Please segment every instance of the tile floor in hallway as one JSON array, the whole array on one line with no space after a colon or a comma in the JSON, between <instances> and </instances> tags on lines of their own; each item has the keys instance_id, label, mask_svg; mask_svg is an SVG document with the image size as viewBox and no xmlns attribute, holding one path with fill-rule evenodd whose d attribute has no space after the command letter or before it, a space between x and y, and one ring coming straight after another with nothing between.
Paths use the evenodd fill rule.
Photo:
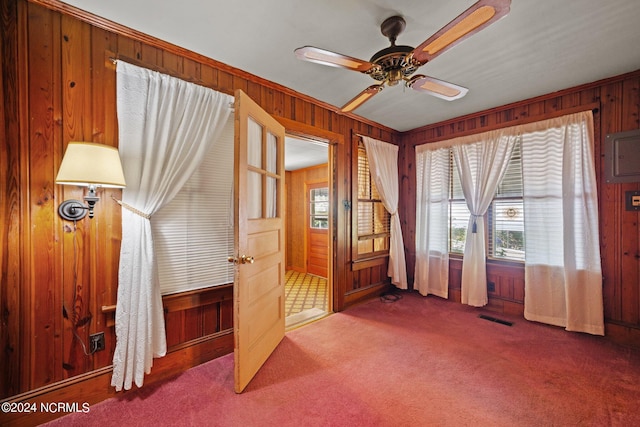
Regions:
<instances>
[{"instance_id":1,"label":"tile floor in hallway","mask_svg":"<svg viewBox=\"0 0 640 427\"><path fill-rule=\"evenodd\" d=\"M290 270L286 272L285 299L285 315L290 316L297 313L314 308L327 312L327 279L316 276Z\"/></svg>"}]
</instances>

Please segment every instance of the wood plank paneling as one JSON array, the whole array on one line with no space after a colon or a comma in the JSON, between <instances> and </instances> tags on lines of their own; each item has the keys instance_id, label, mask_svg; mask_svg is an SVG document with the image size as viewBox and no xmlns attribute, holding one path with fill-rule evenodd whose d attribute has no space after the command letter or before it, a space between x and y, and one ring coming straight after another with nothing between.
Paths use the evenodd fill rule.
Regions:
<instances>
[{"instance_id":1,"label":"wood plank paneling","mask_svg":"<svg viewBox=\"0 0 640 427\"><path fill-rule=\"evenodd\" d=\"M95 222L80 222L74 227L56 218L55 227L62 227L63 235L61 240L62 264L64 270L62 284L62 307L68 315L64 319L62 326L62 350L64 379L92 370L92 361L84 355L88 346L89 332L95 312L91 308L96 306L91 284L95 282L95 270L90 267L95 254L91 243L95 236ZM92 141L92 95L91 56L84 53L90 50L90 26L64 15L60 17L62 72L60 89L62 97L61 108L62 141ZM82 199L84 190L67 186L58 187L62 192L63 199ZM62 158L60 151L54 158L57 166Z\"/></svg>"},{"instance_id":2,"label":"wood plank paneling","mask_svg":"<svg viewBox=\"0 0 640 427\"><path fill-rule=\"evenodd\" d=\"M623 322L629 324L640 324L640 274L640 213L636 211L626 211L625 203L620 203L621 215L621 249L622 253L621 262L621 268L623 280L621 292L623 296L621 312ZM639 112L640 106L640 78L622 80L621 89L621 101L623 114L621 114L621 129L628 130L640 128ZM624 200L626 191L640 191L640 183L619 184L620 190L620 199Z\"/></svg>"},{"instance_id":3,"label":"wood plank paneling","mask_svg":"<svg viewBox=\"0 0 640 427\"><path fill-rule=\"evenodd\" d=\"M61 141L59 125L61 117L61 93L60 16L37 14L29 7L29 20L28 39L29 43L28 100L32 119L26 148L21 154L29 153L29 157L21 159L28 177L20 191L28 195L28 211L24 213L23 220L38 227L38 233L30 233L29 245L24 247L25 253L23 258L30 273L29 281L23 282L22 309L24 315L25 329L31 333L22 337L26 354L21 352L26 375L21 382L22 390L38 387L63 378L62 336L62 291L55 286L59 281L62 268L55 239L56 231L53 201L56 190L54 182Z\"/></svg>"},{"instance_id":4,"label":"wood plank paneling","mask_svg":"<svg viewBox=\"0 0 640 427\"><path fill-rule=\"evenodd\" d=\"M24 328L21 301L23 296L21 271L23 271L22 245L25 241L20 238L22 225L20 213L24 199L20 187L22 176L21 152L22 146L16 143L12 144L4 143L5 149L0 152L0 215L3 219L0 223L0 262L2 270L0 289L0 342L4 351L0 351L0 396L14 395L20 391L20 373L27 369L23 366L21 338L20 331ZM23 62L26 51L23 44L19 50L18 21L18 5L13 2L0 2L0 22L4 23L0 28L0 97L4 101L0 107L0 118L4 125L0 127L0 141L21 141L21 125L26 119L24 115L25 108L19 104L19 88L27 83L19 75L17 63Z\"/></svg>"},{"instance_id":5,"label":"wood plank paneling","mask_svg":"<svg viewBox=\"0 0 640 427\"><path fill-rule=\"evenodd\" d=\"M301 272L306 272L307 268L305 256L306 236L306 184L321 181L328 181L328 165L323 165L301 169L294 171L287 172L286 176L287 196L286 208L287 212L287 223L286 227L287 235L287 252L286 259L288 268Z\"/></svg>"}]
</instances>

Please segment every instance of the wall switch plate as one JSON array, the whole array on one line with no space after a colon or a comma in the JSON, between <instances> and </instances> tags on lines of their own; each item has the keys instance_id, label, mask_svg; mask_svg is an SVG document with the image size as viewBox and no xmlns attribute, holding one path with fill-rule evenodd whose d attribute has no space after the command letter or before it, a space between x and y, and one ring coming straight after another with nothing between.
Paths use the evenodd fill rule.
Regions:
<instances>
[{"instance_id":1,"label":"wall switch plate","mask_svg":"<svg viewBox=\"0 0 640 427\"><path fill-rule=\"evenodd\" d=\"M640 191L625 191L625 203L627 211L640 211Z\"/></svg>"}]
</instances>

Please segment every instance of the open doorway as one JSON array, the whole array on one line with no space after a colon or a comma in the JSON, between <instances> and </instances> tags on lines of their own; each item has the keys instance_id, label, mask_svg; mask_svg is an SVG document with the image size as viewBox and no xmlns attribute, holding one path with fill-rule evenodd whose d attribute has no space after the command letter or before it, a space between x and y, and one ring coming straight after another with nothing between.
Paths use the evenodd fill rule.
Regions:
<instances>
[{"instance_id":1,"label":"open doorway","mask_svg":"<svg viewBox=\"0 0 640 427\"><path fill-rule=\"evenodd\" d=\"M287 135L285 139L286 203L286 266L285 311L287 328L292 328L327 315L331 310L331 270L330 266L331 240L331 189L329 144L300 137Z\"/></svg>"}]
</instances>

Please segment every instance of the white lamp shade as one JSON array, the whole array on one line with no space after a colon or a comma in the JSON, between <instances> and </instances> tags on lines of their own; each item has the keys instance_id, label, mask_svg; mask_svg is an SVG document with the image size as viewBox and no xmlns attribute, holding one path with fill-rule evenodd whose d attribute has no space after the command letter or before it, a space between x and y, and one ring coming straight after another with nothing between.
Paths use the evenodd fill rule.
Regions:
<instances>
[{"instance_id":1,"label":"white lamp shade","mask_svg":"<svg viewBox=\"0 0 640 427\"><path fill-rule=\"evenodd\" d=\"M107 187L122 188L126 186L118 149L104 144L85 142L69 142L67 147L56 178L56 184L63 184L85 186L93 185Z\"/></svg>"}]
</instances>

